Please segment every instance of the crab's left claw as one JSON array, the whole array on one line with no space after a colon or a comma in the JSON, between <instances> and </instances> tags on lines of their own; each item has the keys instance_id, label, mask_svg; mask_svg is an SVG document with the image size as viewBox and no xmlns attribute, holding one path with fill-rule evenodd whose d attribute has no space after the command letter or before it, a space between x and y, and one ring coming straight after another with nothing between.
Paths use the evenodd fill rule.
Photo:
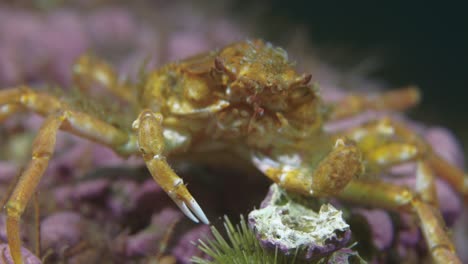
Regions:
<instances>
[{"instance_id":1,"label":"crab's left claw","mask_svg":"<svg viewBox=\"0 0 468 264\"><path fill-rule=\"evenodd\" d=\"M305 151L303 154L283 155L272 157L263 154L255 153L252 158L253 164L267 176L282 187L290 191L310 196L331 196L341 192L352 179L363 173L363 165L360 152L354 143L341 138L339 138L326 156L321 161L314 160L314 155Z\"/></svg>"},{"instance_id":2,"label":"crab's left claw","mask_svg":"<svg viewBox=\"0 0 468 264\"><path fill-rule=\"evenodd\" d=\"M133 129L137 130L138 137L137 141L141 153L150 172L155 180L161 187L171 198L186 216L198 224L200 220L207 225L209 222L205 214L199 205L187 189L182 180L171 168L163 155L164 151L164 141L162 123L163 116L158 113L154 113L150 110L143 110L137 119L133 124Z\"/></svg>"}]
</instances>

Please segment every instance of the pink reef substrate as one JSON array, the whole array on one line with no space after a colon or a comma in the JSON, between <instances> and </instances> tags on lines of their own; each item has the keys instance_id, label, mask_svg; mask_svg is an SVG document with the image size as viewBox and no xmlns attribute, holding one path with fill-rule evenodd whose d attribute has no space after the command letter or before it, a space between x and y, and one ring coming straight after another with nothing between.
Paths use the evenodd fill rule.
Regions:
<instances>
[{"instance_id":1,"label":"pink reef substrate","mask_svg":"<svg viewBox=\"0 0 468 264\"><path fill-rule=\"evenodd\" d=\"M41 256L50 254L46 259L65 260L69 263L127 263L132 260L155 261L163 256L169 256L178 263L189 263L191 256L205 256L191 241L210 236L209 227L193 224L180 213L167 196L142 167L143 163L139 158L122 159L109 150L61 132L57 144L57 151L41 183L39 194L41 209ZM22 84L37 85L55 83L68 88L71 84L71 66L80 54L91 51L113 62L124 78L134 79L144 60L150 58L148 68L154 68L166 62L216 48L248 36L222 11L208 17L202 10L194 9L176 1L172 4L155 3L150 6L151 18L140 9L117 6L97 6L89 9L89 3L81 1L84 7L61 7L42 12L0 5L0 89ZM365 221L361 223L371 232L367 235L373 248L365 255L376 262L384 262L390 248L396 249L402 258L415 259L425 254L422 237L416 226L403 214L397 228L389 213L382 209L344 208ZM1 142L0 169L0 193L5 193L28 158L29 152L20 150L27 149L41 121L37 116L20 115L5 122L0 129ZM444 128L424 126L398 115L394 116L408 123L424 136L439 154L458 167L463 167L463 154L454 136ZM315 81L319 83L325 100L337 100L346 94L339 85L340 78L336 71L309 55L301 58L303 70L313 72ZM437 188L443 216L449 227L455 225L463 209L462 203L445 182L437 181ZM24 242L23 256L26 263L36 264L42 262L27 249L33 249L35 234L32 213L28 212L23 219L22 235ZM357 117L326 125L326 129L333 131L347 128L390 113L377 113L369 112ZM390 181L414 187L414 165L396 167L391 173L400 175L397 180L390 175L383 176ZM7 244L4 214L0 218L0 262L12 263ZM213 220L219 218L224 205L219 202L231 199L218 196L218 203L204 204ZM370 90L375 90L375 83L356 76L353 80ZM214 185L208 185L197 193L212 192ZM181 167L182 174L197 174L185 171ZM245 213L252 208L243 208ZM460 249L460 254L468 261Z\"/></svg>"}]
</instances>

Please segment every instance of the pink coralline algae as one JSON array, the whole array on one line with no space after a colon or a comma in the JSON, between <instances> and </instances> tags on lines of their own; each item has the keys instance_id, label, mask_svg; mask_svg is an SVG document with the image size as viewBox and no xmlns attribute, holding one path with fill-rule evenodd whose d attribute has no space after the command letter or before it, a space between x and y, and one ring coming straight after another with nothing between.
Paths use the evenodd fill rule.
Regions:
<instances>
[{"instance_id":1,"label":"pink coralline algae","mask_svg":"<svg viewBox=\"0 0 468 264\"><path fill-rule=\"evenodd\" d=\"M5 10L2 15L0 21L0 57L2 57L0 65L0 82L6 84L14 84L19 82L43 80L47 76L62 82L66 82L70 81L70 73L69 69L75 58L89 48L89 41L85 36L85 29L79 18L76 14L64 11L60 11L45 17L36 13L32 13L24 11L15 11L9 12Z\"/></svg>"},{"instance_id":2,"label":"pink coralline algae","mask_svg":"<svg viewBox=\"0 0 468 264\"><path fill-rule=\"evenodd\" d=\"M55 191L55 198L60 204L65 205L71 202L79 202L88 199L98 198L103 195L109 189L110 183L107 179L95 179L97 180L92 180L79 183L73 186L68 186L58 187Z\"/></svg>"},{"instance_id":3,"label":"pink coralline algae","mask_svg":"<svg viewBox=\"0 0 468 264\"><path fill-rule=\"evenodd\" d=\"M70 247L78 243L82 239L81 235L85 226L81 217L78 213L72 212L60 212L49 216L41 222L41 247L44 249L53 249L56 253L68 247Z\"/></svg>"},{"instance_id":4,"label":"pink coralline algae","mask_svg":"<svg viewBox=\"0 0 468 264\"><path fill-rule=\"evenodd\" d=\"M201 251L196 247L194 243L200 239L206 240L211 238L209 226L205 225L201 225L194 228L189 231L182 236L174 247L171 251L171 254L176 257L179 263L186 264L192 263L191 259L194 257L204 257L207 255Z\"/></svg>"},{"instance_id":5,"label":"pink coralline algae","mask_svg":"<svg viewBox=\"0 0 468 264\"><path fill-rule=\"evenodd\" d=\"M372 237L373 243L377 250L387 250L391 245L393 241L394 237L394 226L389 214L386 211L377 209L358 209L354 212L363 216L369 224Z\"/></svg>"},{"instance_id":6,"label":"pink coralline algae","mask_svg":"<svg viewBox=\"0 0 468 264\"><path fill-rule=\"evenodd\" d=\"M90 11L63 8L44 14L38 12L19 10L0 5L0 84L7 85L14 85L26 82L45 82L50 81L65 84L71 84L71 67L78 56L86 52L99 52L121 63L121 68L126 69L125 76L131 76L137 73L135 69L142 65L142 61L148 58L156 59L158 64L165 61L178 59L240 39L244 36L231 22L220 19L214 23L206 21L200 24L199 20L207 20L192 10L184 12L189 15L182 20L178 20L179 16L173 16L169 14L177 11L172 9L166 10L156 5L153 9L160 10L159 14L151 14L165 22L157 26L150 26L124 8L118 7L103 7ZM133 64L133 69L129 71L129 62Z\"/></svg>"},{"instance_id":7,"label":"pink coralline algae","mask_svg":"<svg viewBox=\"0 0 468 264\"><path fill-rule=\"evenodd\" d=\"M159 250L159 246L158 242L161 242L167 233L165 232L170 232L170 228L171 224L175 223L181 220L182 215L179 211L170 208L166 208L157 214L153 215L151 220L151 224L143 230L136 234L132 235L128 237L125 243L124 250L124 254L129 257L140 256L144 256L148 254L148 252L156 252Z\"/></svg>"}]
</instances>

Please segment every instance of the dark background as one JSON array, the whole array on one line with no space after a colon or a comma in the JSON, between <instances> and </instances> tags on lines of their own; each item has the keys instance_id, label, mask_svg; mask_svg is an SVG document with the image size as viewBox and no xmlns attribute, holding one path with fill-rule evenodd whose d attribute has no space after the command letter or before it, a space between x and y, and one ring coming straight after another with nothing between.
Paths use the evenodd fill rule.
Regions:
<instances>
[{"instance_id":1,"label":"dark background","mask_svg":"<svg viewBox=\"0 0 468 264\"><path fill-rule=\"evenodd\" d=\"M245 0L236 1L234 9L238 14L250 14L264 28L268 38L281 38L281 35L295 27L302 27L313 39L313 43L320 48L341 50L340 56L328 56L331 62L342 67L350 67L370 56L377 56L382 63L370 76L388 82L392 88L415 83L423 91L423 101L419 107L409 112L410 117L432 124L437 124L450 128L462 142L465 152L468 148L468 128L466 115L468 111L466 103L468 86L467 68L468 64L468 14L462 3L458 4L445 1L439 4L419 1L376 1L372 2L344 1L305 1L299 0L279 1L279 0L252 2Z\"/></svg>"}]
</instances>

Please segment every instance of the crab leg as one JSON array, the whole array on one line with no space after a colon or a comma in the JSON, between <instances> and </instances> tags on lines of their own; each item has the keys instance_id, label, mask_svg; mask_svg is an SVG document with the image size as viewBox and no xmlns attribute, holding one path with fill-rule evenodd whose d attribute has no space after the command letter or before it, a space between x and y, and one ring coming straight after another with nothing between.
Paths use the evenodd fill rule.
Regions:
<instances>
[{"instance_id":1,"label":"crab leg","mask_svg":"<svg viewBox=\"0 0 468 264\"><path fill-rule=\"evenodd\" d=\"M0 107L7 106L16 106L7 115L13 114L16 110L28 109L47 117L39 131L34 142L33 147L32 158L27 167L20 177L11 194L5 206L7 214L7 234L11 253L15 263L22 263L21 254L21 246L19 224L20 218L25 208L36 188L47 166L54 149L57 131L61 129L68 131L74 134L108 146L125 155L136 151L136 143L133 137L129 136L126 132L120 130L100 120L86 114L70 110L67 110L67 106L56 98L46 94L34 92L26 87L3 90L0 93Z\"/></svg>"},{"instance_id":2,"label":"crab leg","mask_svg":"<svg viewBox=\"0 0 468 264\"><path fill-rule=\"evenodd\" d=\"M57 112L67 110L68 115L66 125L60 128L78 136L83 137L107 146L113 149L121 155L128 155L136 152L136 142L129 134L105 122L87 114L78 111L68 110L68 106L57 98L44 93L34 91L25 86L22 87L9 89L0 91L0 108L7 106L14 106L8 114L12 114L16 111L27 109L37 113L43 116L48 116Z\"/></svg>"},{"instance_id":3,"label":"crab leg","mask_svg":"<svg viewBox=\"0 0 468 264\"><path fill-rule=\"evenodd\" d=\"M438 176L449 183L451 187L461 194L466 202L468 202L468 178L463 171L448 162L432 150L431 146L418 135L404 124L390 118L386 118L378 122L370 123L356 129L350 131L347 135L357 142L359 147L370 162L369 166L371 169L375 168L380 170L396 164L419 159L425 159L428 167Z\"/></svg>"},{"instance_id":4,"label":"crab leg","mask_svg":"<svg viewBox=\"0 0 468 264\"><path fill-rule=\"evenodd\" d=\"M415 133L408 129L405 125L389 119L385 119L354 130L350 135L358 144L368 162L367 166L372 170L378 171L400 163L417 160L416 187L416 194L408 189L387 183L373 181L369 182L355 180L351 182L339 196L344 200L372 206L381 207L396 211L405 210L416 214L418 218L429 249L434 260L438 263L461 263L455 252L453 244L445 231L445 225L437 209L438 205L433 170L437 173L444 170L449 172L448 176L456 176L449 179L459 182L462 186L453 186L458 190L462 190L462 194L467 195L463 190L467 186L462 184L463 174L433 153L429 145ZM434 169L434 163L443 169ZM444 175L440 174L443 178L448 179Z\"/></svg>"},{"instance_id":5,"label":"crab leg","mask_svg":"<svg viewBox=\"0 0 468 264\"><path fill-rule=\"evenodd\" d=\"M132 103L136 103L136 98L132 91L135 91L119 80L115 71L109 64L97 58L90 55L81 55L73 66L73 81L83 90L88 90L93 84L98 84L107 89L123 100Z\"/></svg>"},{"instance_id":6,"label":"crab leg","mask_svg":"<svg viewBox=\"0 0 468 264\"><path fill-rule=\"evenodd\" d=\"M441 178L445 180L457 191L462 194L464 199L465 203L468 203L468 176L462 171L460 169L449 163L438 155L433 152L428 159L431 167Z\"/></svg>"},{"instance_id":7,"label":"crab leg","mask_svg":"<svg viewBox=\"0 0 468 264\"><path fill-rule=\"evenodd\" d=\"M403 111L415 105L419 102L420 98L419 90L415 87L409 87L402 89L389 91L376 96L377 97L370 97L362 95L350 95L332 105L332 110L329 119L329 121L341 119L359 114L368 110L385 111Z\"/></svg>"},{"instance_id":8,"label":"crab leg","mask_svg":"<svg viewBox=\"0 0 468 264\"><path fill-rule=\"evenodd\" d=\"M7 217L7 229L8 241L13 259L15 263L22 263L21 253L21 245L19 225L20 218L23 213L41 178L47 167L54 150L57 132L62 124L66 117L66 113L62 112L55 115L50 115L44 122L37 135L33 144L32 158L27 167L20 177L12 193L5 206Z\"/></svg>"},{"instance_id":9,"label":"crab leg","mask_svg":"<svg viewBox=\"0 0 468 264\"><path fill-rule=\"evenodd\" d=\"M162 123L163 118L161 114L153 112L147 109L142 111L137 119L133 124L133 128L137 131L138 143L139 148L149 170L154 179L172 199L185 215L195 222L201 221L207 225L209 222L206 216L196 201L189 192L184 184L182 179L172 170L166 161L164 154L164 141Z\"/></svg>"},{"instance_id":10,"label":"crab leg","mask_svg":"<svg viewBox=\"0 0 468 264\"><path fill-rule=\"evenodd\" d=\"M33 91L27 87L19 87L0 91L0 107L7 105L19 106L14 110L27 109L44 116L50 116L61 111L64 119L59 123L54 131L60 128L71 133L105 145L113 149L121 155L129 155L138 151L136 138L121 130L100 120L81 112L67 110L67 105L56 98L47 94ZM155 115L149 111L143 111L134 126L136 128L141 127L138 131L139 150L148 149L143 155L150 171L155 179L189 218L196 222L200 219L204 224L209 222L199 205L187 190L182 180L173 171L162 156L164 139L162 135L162 130L159 115ZM18 221L29 199L24 195L25 199L19 204L23 207L16 208L17 203L13 202L15 198L10 198L7 205L10 217L8 228L8 235L11 239L11 251L18 263L21 263L19 232ZM26 171L20 179L28 179L17 185L13 192L32 194L38 183L28 184L30 178L38 182L48 163L49 156L45 162L37 163L35 158L31 161L32 167L41 165L41 170ZM42 142L47 139L49 143L49 149L53 150L56 135L49 132L38 135L41 139L36 142ZM52 130L49 125L43 125L43 130ZM13 114L13 110L7 114Z\"/></svg>"},{"instance_id":11,"label":"crab leg","mask_svg":"<svg viewBox=\"0 0 468 264\"><path fill-rule=\"evenodd\" d=\"M409 142L414 142L414 145L418 147L418 150L421 154L427 161L429 166L435 173L437 175L451 185L451 187L461 194L467 204L468 202L468 176L461 170L448 162L433 151L430 145L421 138L416 133L411 130L404 124L400 122L394 120L388 119L388 121L395 130L395 134L399 136Z\"/></svg>"},{"instance_id":12,"label":"crab leg","mask_svg":"<svg viewBox=\"0 0 468 264\"><path fill-rule=\"evenodd\" d=\"M445 231L445 226L438 210L424 201L410 190L404 187L399 186L379 181L373 181L353 180L348 185L338 196L340 199L362 205L383 208L400 212L404 211L416 214L421 223L421 227L429 249L433 258L436 263L461 263L455 252L455 248L451 240Z\"/></svg>"},{"instance_id":13,"label":"crab leg","mask_svg":"<svg viewBox=\"0 0 468 264\"><path fill-rule=\"evenodd\" d=\"M427 161L420 160L417 164L416 177L416 181L415 190L420 196L421 200L431 205L436 208L440 207L439 206L437 195L435 180L435 177L431 168Z\"/></svg>"},{"instance_id":14,"label":"crab leg","mask_svg":"<svg viewBox=\"0 0 468 264\"><path fill-rule=\"evenodd\" d=\"M22 107L29 109L43 116L47 116L50 114L62 109L62 103L56 98L51 96L44 93L36 92L32 90L26 86L21 86L21 87L2 90L0 92L0 105L3 109L4 106L6 109L11 108L7 112L11 114L18 110Z\"/></svg>"}]
</instances>

